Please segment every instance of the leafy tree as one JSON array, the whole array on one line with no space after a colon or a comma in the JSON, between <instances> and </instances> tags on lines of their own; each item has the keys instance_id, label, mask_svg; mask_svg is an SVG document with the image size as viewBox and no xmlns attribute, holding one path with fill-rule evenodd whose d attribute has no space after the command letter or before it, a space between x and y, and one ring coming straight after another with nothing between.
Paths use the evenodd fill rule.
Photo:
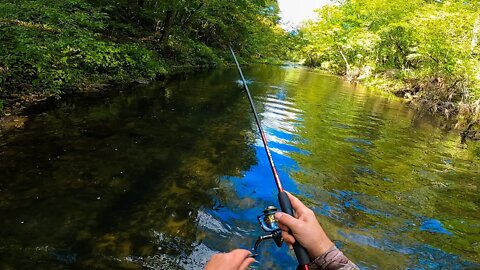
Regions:
<instances>
[{"instance_id":1,"label":"leafy tree","mask_svg":"<svg viewBox=\"0 0 480 270\"><path fill-rule=\"evenodd\" d=\"M393 90L406 89L401 91L417 97L430 111L441 111L448 115L459 112L461 104L471 102L469 92L480 96L480 65L478 38L480 28L479 3L474 1L377 0L345 0L333 5L328 5L318 10L318 20L307 23L299 30L306 44L300 51L307 65L317 67L355 79L361 79L370 82L378 82L378 78L384 78L393 83Z\"/></svg>"},{"instance_id":2,"label":"leafy tree","mask_svg":"<svg viewBox=\"0 0 480 270\"><path fill-rule=\"evenodd\" d=\"M196 65L217 64L229 58L227 45L231 43L242 56L253 58L269 57L274 59L287 57L288 47L281 46L291 37L278 27L279 11L276 1L270 0L239 1L197 0L188 1L184 0L120 0L116 1L96 0L67 0L63 1L45 0L8 0L0 3L0 88L4 90L2 96L7 96L14 92L38 92L49 95L57 95L68 89L75 89L105 82L132 80L140 78L152 79L167 72L169 67L177 65Z\"/></svg>"}]
</instances>

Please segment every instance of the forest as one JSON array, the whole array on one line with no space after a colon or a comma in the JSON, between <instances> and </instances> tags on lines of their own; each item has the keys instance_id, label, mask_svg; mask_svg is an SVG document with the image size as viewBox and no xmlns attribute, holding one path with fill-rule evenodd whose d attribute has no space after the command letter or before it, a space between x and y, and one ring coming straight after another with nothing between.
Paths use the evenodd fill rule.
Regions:
<instances>
[{"instance_id":1,"label":"forest","mask_svg":"<svg viewBox=\"0 0 480 270\"><path fill-rule=\"evenodd\" d=\"M204 0L181 1L171 0L120 0L115 2L98 0L33 1L25 0L8 0L0 4L0 108L22 106L23 102L54 96L58 98L63 93L97 89L109 84L160 79L177 67L213 67L232 63L227 48L230 43L240 54L244 62L280 63L285 60L302 62L307 66L344 76L349 80L380 88L410 101L420 109L458 120L459 126L463 127L478 122L480 109L480 56L479 36L480 24L479 5L476 1L384 0L359 1L355 0L336 1L317 10L318 18L305 23L298 29L287 32L281 28L278 3L274 0L234 1Z\"/></svg>"},{"instance_id":2,"label":"forest","mask_svg":"<svg viewBox=\"0 0 480 270\"><path fill-rule=\"evenodd\" d=\"M480 104L478 99L480 95L480 48L479 44L480 12L479 1L379 0L369 0L365 1L349 0L337 2L339 4L325 6L318 11L318 20L309 22L301 28L301 55L305 60L306 65L319 68L337 74L344 75L350 80L355 80L384 89L397 95L412 100L424 110L442 114L447 117L460 114L460 125L467 125L479 121Z\"/></svg>"},{"instance_id":3,"label":"forest","mask_svg":"<svg viewBox=\"0 0 480 270\"><path fill-rule=\"evenodd\" d=\"M233 1L203 0L185 1L169 0L165 1L137 0L104 1L100 0L67 0L63 1L45 0L35 1L17 0L15 1L1 1L0 6L0 93L3 100L15 98L22 95L37 96L57 96L63 93L93 88L112 82L125 82L143 79L150 80L160 78L175 66L196 66L207 65L214 66L224 63L229 43L247 57L261 59L276 59L285 58L287 51L282 40L290 35L279 28L278 6L275 1Z\"/></svg>"}]
</instances>

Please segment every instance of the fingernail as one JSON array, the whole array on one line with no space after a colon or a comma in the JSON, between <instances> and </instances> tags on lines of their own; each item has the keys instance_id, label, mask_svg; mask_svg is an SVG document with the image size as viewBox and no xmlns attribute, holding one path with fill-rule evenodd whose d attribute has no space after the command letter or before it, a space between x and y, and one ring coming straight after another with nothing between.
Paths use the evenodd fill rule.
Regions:
<instances>
[{"instance_id":1,"label":"fingernail","mask_svg":"<svg viewBox=\"0 0 480 270\"><path fill-rule=\"evenodd\" d=\"M276 213L275 214L275 218L278 219L282 217L283 213L282 212L278 212Z\"/></svg>"}]
</instances>

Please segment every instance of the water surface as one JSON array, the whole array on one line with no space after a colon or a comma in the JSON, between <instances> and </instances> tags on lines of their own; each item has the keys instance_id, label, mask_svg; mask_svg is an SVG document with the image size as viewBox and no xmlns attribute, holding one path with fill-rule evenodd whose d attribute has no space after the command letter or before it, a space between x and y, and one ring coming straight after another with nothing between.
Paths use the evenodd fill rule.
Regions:
<instances>
[{"instance_id":1,"label":"water surface","mask_svg":"<svg viewBox=\"0 0 480 270\"><path fill-rule=\"evenodd\" d=\"M199 269L213 253L239 247L250 248L260 232L255 219L264 207L277 204L274 184L266 157L236 71L232 69L203 72L172 80L166 85L137 86L108 93L64 99L54 108L32 118L23 131L2 139L0 150L0 269ZM338 78L299 68L289 67L255 66L245 70L268 139L285 188L296 194L315 211L327 232L350 258L365 269L480 269L480 227L478 177L480 170L480 151L477 145L460 146L458 134L441 129L433 117L420 117L403 104L347 83ZM258 269L294 269L296 260L286 247L279 249L272 242L261 245Z\"/></svg>"}]
</instances>

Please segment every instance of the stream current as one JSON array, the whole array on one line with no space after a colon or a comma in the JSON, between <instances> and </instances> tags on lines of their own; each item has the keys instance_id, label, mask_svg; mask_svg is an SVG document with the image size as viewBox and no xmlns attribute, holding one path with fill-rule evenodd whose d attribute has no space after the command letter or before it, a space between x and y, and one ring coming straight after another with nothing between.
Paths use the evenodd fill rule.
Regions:
<instances>
[{"instance_id":1,"label":"stream current","mask_svg":"<svg viewBox=\"0 0 480 270\"><path fill-rule=\"evenodd\" d=\"M167 84L127 87L106 93L64 98L42 113L31 116L24 129L0 139L0 269L200 269L212 254L240 247L250 249L261 232L256 218L267 205L277 205L275 184L251 111L235 70L218 69L184 76L170 80ZM262 66L246 67L245 73L285 189L295 194L314 210L327 233L349 258L363 269L480 269L480 197L479 193L480 149L477 145L460 145L458 133L443 130L436 118L418 115L404 104L336 77L293 66ZM256 269L294 269L297 261L287 247L278 248L271 242L262 243Z\"/></svg>"}]
</instances>

